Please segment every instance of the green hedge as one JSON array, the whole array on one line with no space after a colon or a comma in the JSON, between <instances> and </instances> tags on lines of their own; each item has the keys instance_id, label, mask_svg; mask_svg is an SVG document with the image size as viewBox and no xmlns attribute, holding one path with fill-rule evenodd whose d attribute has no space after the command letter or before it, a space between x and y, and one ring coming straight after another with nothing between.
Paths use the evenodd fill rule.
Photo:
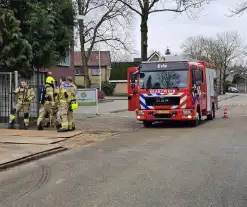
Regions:
<instances>
[{"instance_id":1,"label":"green hedge","mask_svg":"<svg viewBox=\"0 0 247 207\"><path fill-rule=\"evenodd\" d=\"M127 80L127 69L130 67L136 67L140 64L132 62L112 62L111 66L112 68L110 76L110 80Z\"/></svg>"}]
</instances>

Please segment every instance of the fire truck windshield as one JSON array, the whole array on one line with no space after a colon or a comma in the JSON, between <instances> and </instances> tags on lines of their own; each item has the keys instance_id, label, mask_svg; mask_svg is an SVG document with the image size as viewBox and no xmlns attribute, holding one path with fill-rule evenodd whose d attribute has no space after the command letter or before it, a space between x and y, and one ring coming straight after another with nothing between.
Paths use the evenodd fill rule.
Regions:
<instances>
[{"instance_id":1,"label":"fire truck windshield","mask_svg":"<svg viewBox=\"0 0 247 207\"><path fill-rule=\"evenodd\" d=\"M186 88L188 83L188 70L183 70L173 70L147 71L143 71L141 76L139 80L139 85L140 89L158 89L177 88Z\"/></svg>"}]
</instances>

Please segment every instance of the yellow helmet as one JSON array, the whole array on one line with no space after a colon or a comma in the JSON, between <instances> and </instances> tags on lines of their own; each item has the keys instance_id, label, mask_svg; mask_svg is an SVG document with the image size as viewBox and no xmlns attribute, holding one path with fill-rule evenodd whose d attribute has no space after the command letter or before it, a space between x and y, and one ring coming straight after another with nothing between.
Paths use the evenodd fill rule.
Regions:
<instances>
[{"instance_id":1,"label":"yellow helmet","mask_svg":"<svg viewBox=\"0 0 247 207\"><path fill-rule=\"evenodd\" d=\"M50 76L46 78L46 83L50 84L54 84L55 82L54 78Z\"/></svg>"}]
</instances>

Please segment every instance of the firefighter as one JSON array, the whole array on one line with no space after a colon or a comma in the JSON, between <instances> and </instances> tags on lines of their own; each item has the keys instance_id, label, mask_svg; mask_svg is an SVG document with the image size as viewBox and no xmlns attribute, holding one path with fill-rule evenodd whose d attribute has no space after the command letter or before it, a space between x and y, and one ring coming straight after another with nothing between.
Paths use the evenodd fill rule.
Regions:
<instances>
[{"instance_id":1,"label":"firefighter","mask_svg":"<svg viewBox=\"0 0 247 207\"><path fill-rule=\"evenodd\" d=\"M68 130L68 105L69 97L68 90L69 86L66 82L66 79L63 75L60 79L60 84L58 98L59 98L58 113L58 119L59 119L61 123L61 127L56 131L60 132L67 132Z\"/></svg>"},{"instance_id":2,"label":"firefighter","mask_svg":"<svg viewBox=\"0 0 247 207\"><path fill-rule=\"evenodd\" d=\"M9 128L13 128L14 124L14 121L16 117L17 113L19 113L20 110L23 110L24 114L24 129L27 130L29 125L29 108L31 101L35 98L35 94L33 88L30 88L25 80L21 80L20 87L16 88L14 92L15 96L16 94L17 101L16 105L14 107L11 112L9 119Z\"/></svg>"},{"instance_id":3,"label":"firefighter","mask_svg":"<svg viewBox=\"0 0 247 207\"><path fill-rule=\"evenodd\" d=\"M68 127L69 131L71 131L75 130L75 124L73 116L73 111L77 109L78 108L77 97L76 98L77 92L77 88L76 86L73 82L73 81L72 77L67 77L67 83L69 86L69 102L68 119Z\"/></svg>"},{"instance_id":4,"label":"firefighter","mask_svg":"<svg viewBox=\"0 0 247 207\"><path fill-rule=\"evenodd\" d=\"M48 113L46 113L46 115L43 120L42 123L42 124L45 128L49 128L51 124L52 120L56 120L52 118L52 115ZM54 78L52 76L52 72L48 72L47 75L46 81L47 80L48 80L53 83L50 84L53 84L55 87L55 82L56 82Z\"/></svg>"},{"instance_id":5,"label":"firefighter","mask_svg":"<svg viewBox=\"0 0 247 207\"><path fill-rule=\"evenodd\" d=\"M57 122L60 123L61 122L58 117L57 115L58 111L59 101L59 94L58 96L59 92L59 87L56 80L55 79L55 83L54 96L54 103L55 101L54 114L55 114L57 118ZM54 123L50 123L53 125L54 127ZM60 125L59 128L61 127Z\"/></svg>"},{"instance_id":6,"label":"firefighter","mask_svg":"<svg viewBox=\"0 0 247 207\"><path fill-rule=\"evenodd\" d=\"M54 79L50 76L46 78L46 81L41 101L41 107L39 112L39 116L37 122L37 129L39 130L43 130L42 122L48 113L51 117L52 121L55 125L56 126L58 126L57 119L56 121L56 116L54 108L55 107L54 96Z\"/></svg>"}]
</instances>

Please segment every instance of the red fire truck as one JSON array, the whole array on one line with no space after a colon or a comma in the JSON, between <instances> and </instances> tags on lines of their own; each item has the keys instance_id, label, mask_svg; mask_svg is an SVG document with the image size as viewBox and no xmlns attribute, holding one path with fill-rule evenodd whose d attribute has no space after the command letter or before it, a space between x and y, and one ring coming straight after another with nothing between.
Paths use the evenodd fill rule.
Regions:
<instances>
[{"instance_id":1,"label":"red fire truck","mask_svg":"<svg viewBox=\"0 0 247 207\"><path fill-rule=\"evenodd\" d=\"M186 60L176 61L158 61L142 62L139 67L128 68L128 111L136 111L136 120L143 121L144 127L148 127L152 125L153 122L166 120L183 121L187 121L194 127L198 125L202 119L206 118L210 120L215 118L216 103L217 99L216 94L216 71L214 67L211 67L204 62L194 62Z\"/></svg>"}]
</instances>

